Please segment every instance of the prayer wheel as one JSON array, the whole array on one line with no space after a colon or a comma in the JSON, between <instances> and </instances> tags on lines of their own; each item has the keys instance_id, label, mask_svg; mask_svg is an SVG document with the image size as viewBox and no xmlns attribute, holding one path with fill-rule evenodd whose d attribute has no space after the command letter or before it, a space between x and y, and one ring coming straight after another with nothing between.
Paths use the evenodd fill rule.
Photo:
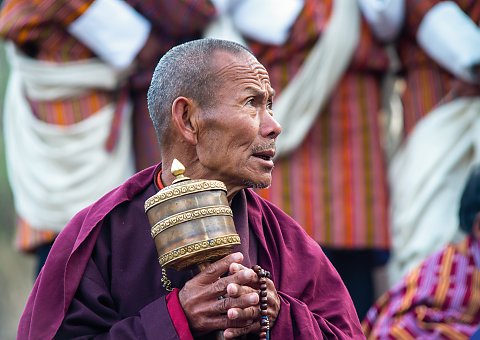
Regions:
<instances>
[{"instance_id":1,"label":"prayer wheel","mask_svg":"<svg viewBox=\"0 0 480 340\"><path fill-rule=\"evenodd\" d=\"M199 265L216 260L229 254L234 246L240 244L240 238L236 231L233 219L232 211L229 206L226 194L227 190L223 182L214 180L192 179L184 176L185 169L181 163L175 159L172 164L171 172L176 178L171 185L164 188L145 201L145 210L151 226L151 234L154 240L159 257L159 263L164 268L172 268L178 270L182 270L193 265Z\"/></svg>"}]
</instances>

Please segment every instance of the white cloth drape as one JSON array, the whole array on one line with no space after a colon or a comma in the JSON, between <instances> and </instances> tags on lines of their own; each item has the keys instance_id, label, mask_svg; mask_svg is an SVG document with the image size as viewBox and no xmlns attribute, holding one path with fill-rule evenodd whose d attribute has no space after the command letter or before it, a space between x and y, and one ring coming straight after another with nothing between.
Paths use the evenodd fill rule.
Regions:
<instances>
[{"instance_id":1,"label":"white cloth drape","mask_svg":"<svg viewBox=\"0 0 480 340\"><path fill-rule=\"evenodd\" d=\"M122 75L105 64L97 61L66 63L59 64L40 62L27 57L18 52L12 44L7 49L11 70L5 101L4 118L7 170L18 214L29 222L33 228L60 231L74 214L126 179L133 171L129 118L131 114L131 105L126 105L122 120L123 124L115 149L109 153L104 147L110 131L115 108L113 103L108 105L95 114L76 124L65 126L58 126L40 121L34 116L24 94L27 93L31 98L48 100L62 98L81 93L91 88L113 89L117 87Z\"/></svg>"},{"instance_id":2,"label":"white cloth drape","mask_svg":"<svg viewBox=\"0 0 480 340\"><path fill-rule=\"evenodd\" d=\"M459 200L471 165L479 161L480 141L480 98L460 98L437 108L428 113L417 125L403 146L394 156L389 167L389 181L391 193L392 255L389 264L389 275L391 284L395 283L408 271L429 255L454 239L458 231L458 216Z\"/></svg>"}]
</instances>

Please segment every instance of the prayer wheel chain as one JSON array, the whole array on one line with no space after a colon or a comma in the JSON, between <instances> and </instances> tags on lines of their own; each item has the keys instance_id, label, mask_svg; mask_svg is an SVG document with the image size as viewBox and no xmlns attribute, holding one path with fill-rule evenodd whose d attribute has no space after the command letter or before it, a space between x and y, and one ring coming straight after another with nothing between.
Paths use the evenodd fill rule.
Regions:
<instances>
[{"instance_id":1,"label":"prayer wheel chain","mask_svg":"<svg viewBox=\"0 0 480 340\"><path fill-rule=\"evenodd\" d=\"M260 296L260 310L261 318L260 322L261 326L259 337L259 339L263 339L270 340L270 323L268 315L267 283L267 279L271 279L271 275L269 271L263 269L258 265L254 265L252 268L258 276L260 285L259 298Z\"/></svg>"},{"instance_id":2,"label":"prayer wheel chain","mask_svg":"<svg viewBox=\"0 0 480 340\"><path fill-rule=\"evenodd\" d=\"M163 286L166 290L170 292L174 290L173 289L171 286L171 282L168 278L166 271L166 269L162 267L162 275L161 282Z\"/></svg>"}]
</instances>

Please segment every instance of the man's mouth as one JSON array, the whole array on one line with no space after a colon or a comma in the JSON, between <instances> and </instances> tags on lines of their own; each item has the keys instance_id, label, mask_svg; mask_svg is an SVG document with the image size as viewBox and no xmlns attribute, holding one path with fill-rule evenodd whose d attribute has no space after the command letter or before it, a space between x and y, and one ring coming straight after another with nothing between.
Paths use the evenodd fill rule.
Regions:
<instances>
[{"instance_id":1,"label":"man's mouth","mask_svg":"<svg viewBox=\"0 0 480 340\"><path fill-rule=\"evenodd\" d=\"M253 156L267 161L271 161L275 155L275 150L273 149L268 149L270 150L266 150L259 152L254 153Z\"/></svg>"},{"instance_id":2,"label":"man's mouth","mask_svg":"<svg viewBox=\"0 0 480 340\"><path fill-rule=\"evenodd\" d=\"M264 165L268 167L273 168L273 159L275 155L276 151L275 143L274 141L268 143L256 145L253 149L252 152L252 156L260 159L264 161Z\"/></svg>"}]
</instances>

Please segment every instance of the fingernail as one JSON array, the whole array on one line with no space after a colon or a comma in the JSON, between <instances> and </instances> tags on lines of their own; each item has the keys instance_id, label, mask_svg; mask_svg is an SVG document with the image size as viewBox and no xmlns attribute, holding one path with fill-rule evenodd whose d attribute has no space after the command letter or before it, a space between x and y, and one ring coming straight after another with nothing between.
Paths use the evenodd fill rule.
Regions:
<instances>
[{"instance_id":1,"label":"fingernail","mask_svg":"<svg viewBox=\"0 0 480 340\"><path fill-rule=\"evenodd\" d=\"M252 295L251 293L248 299L250 303L255 304L258 302L258 294L253 293Z\"/></svg>"},{"instance_id":2,"label":"fingernail","mask_svg":"<svg viewBox=\"0 0 480 340\"><path fill-rule=\"evenodd\" d=\"M227 289L227 293L231 295L235 295L237 293L237 289L235 285L231 283L229 285L228 283Z\"/></svg>"},{"instance_id":3,"label":"fingernail","mask_svg":"<svg viewBox=\"0 0 480 340\"><path fill-rule=\"evenodd\" d=\"M237 318L239 314L238 315L238 311L231 309L229 310L228 311L228 317L231 319L235 319Z\"/></svg>"},{"instance_id":4,"label":"fingernail","mask_svg":"<svg viewBox=\"0 0 480 340\"><path fill-rule=\"evenodd\" d=\"M237 262L241 262L243 259L243 255L241 253L237 252L238 253L233 253L232 256L233 260Z\"/></svg>"}]
</instances>

